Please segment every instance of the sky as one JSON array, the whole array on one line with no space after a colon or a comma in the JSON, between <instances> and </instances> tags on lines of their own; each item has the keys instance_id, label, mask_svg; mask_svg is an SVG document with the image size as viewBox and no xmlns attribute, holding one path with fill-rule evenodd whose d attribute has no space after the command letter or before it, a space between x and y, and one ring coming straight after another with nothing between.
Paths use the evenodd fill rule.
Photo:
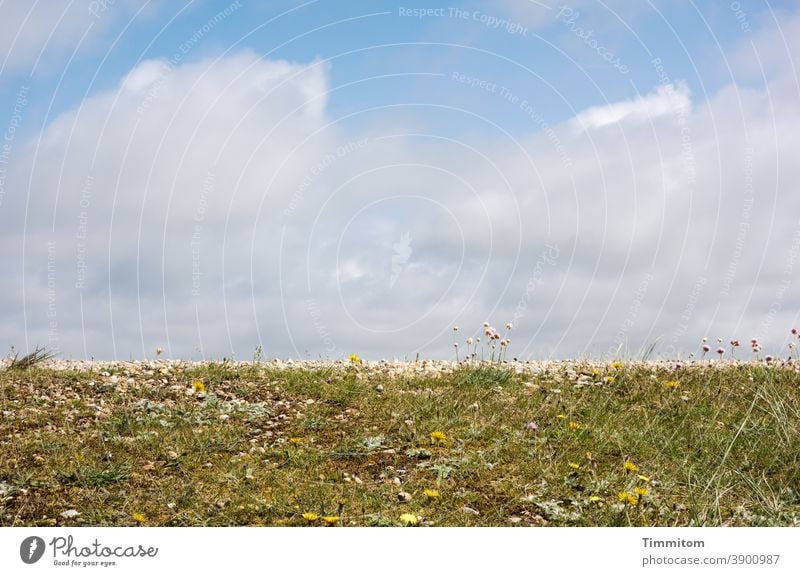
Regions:
<instances>
[{"instance_id":1,"label":"sky","mask_svg":"<svg viewBox=\"0 0 800 576\"><path fill-rule=\"evenodd\" d=\"M7 0L0 2L0 312L0 353L46 347L67 359L148 359L156 356L192 360L229 358L364 359L464 358L471 350L464 339L482 336L484 321L499 329L512 322L507 356L522 359L688 358L706 337L714 348L739 339L738 358L750 358L749 340L756 337L767 353L787 357L792 328L800 325L800 161L800 5L799 1L513 0L447 2L368 0L253 1Z\"/></svg>"}]
</instances>

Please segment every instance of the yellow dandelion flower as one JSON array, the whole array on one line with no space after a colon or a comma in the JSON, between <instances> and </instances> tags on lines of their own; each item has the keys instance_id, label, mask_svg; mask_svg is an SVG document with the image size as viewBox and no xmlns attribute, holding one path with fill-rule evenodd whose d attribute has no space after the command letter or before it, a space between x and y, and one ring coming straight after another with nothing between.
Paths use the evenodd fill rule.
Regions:
<instances>
[{"instance_id":1,"label":"yellow dandelion flower","mask_svg":"<svg viewBox=\"0 0 800 576\"><path fill-rule=\"evenodd\" d=\"M356 354L350 354L348 357L348 361L352 364L361 364L362 361L360 357Z\"/></svg>"},{"instance_id":2,"label":"yellow dandelion flower","mask_svg":"<svg viewBox=\"0 0 800 576\"><path fill-rule=\"evenodd\" d=\"M615 379L615 377L611 376L607 376L603 378L603 380L604 382L609 384L614 383Z\"/></svg>"},{"instance_id":3,"label":"yellow dandelion flower","mask_svg":"<svg viewBox=\"0 0 800 576\"><path fill-rule=\"evenodd\" d=\"M311 512L307 512L302 515L304 519L310 522L313 522L319 519L319 515Z\"/></svg>"},{"instance_id":4,"label":"yellow dandelion flower","mask_svg":"<svg viewBox=\"0 0 800 576\"><path fill-rule=\"evenodd\" d=\"M574 462L568 462L568 466L573 469L578 470L580 469L580 465L578 463Z\"/></svg>"},{"instance_id":5,"label":"yellow dandelion flower","mask_svg":"<svg viewBox=\"0 0 800 576\"><path fill-rule=\"evenodd\" d=\"M290 437L289 440L291 443L295 443L295 444L299 443L303 441L303 438L301 437Z\"/></svg>"},{"instance_id":6,"label":"yellow dandelion flower","mask_svg":"<svg viewBox=\"0 0 800 576\"><path fill-rule=\"evenodd\" d=\"M603 501L603 498L597 495L593 495L588 499L592 502L599 502Z\"/></svg>"},{"instance_id":7,"label":"yellow dandelion flower","mask_svg":"<svg viewBox=\"0 0 800 576\"><path fill-rule=\"evenodd\" d=\"M400 519L403 524L407 526L412 526L417 525L419 520L417 516L409 513L405 513L400 516Z\"/></svg>"},{"instance_id":8,"label":"yellow dandelion flower","mask_svg":"<svg viewBox=\"0 0 800 576\"><path fill-rule=\"evenodd\" d=\"M669 388L673 389L678 387L679 386L679 382L676 380L672 380L667 382L666 381L666 386Z\"/></svg>"},{"instance_id":9,"label":"yellow dandelion flower","mask_svg":"<svg viewBox=\"0 0 800 576\"><path fill-rule=\"evenodd\" d=\"M567 417L563 414L558 414L556 417L559 419L564 419Z\"/></svg>"},{"instance_id":10,"label":"yellow dandelion flower","mask_svg":"<svg viewBox=\"0 0 800 576\"><path fill-rule=\"evenodd\" d=\"M592 375L593 377L597 377L599 374L598 370L594 369L593 368Z\"/></svg>"},{"instance_id":11,"label":"yellow dandelion flower","mask_svg":"<svg viewBox=\"0 0 800 576\"><path fill-rule=\"evenodd\" d=\"M647 488L641 487L635 487L634 490L635 493L640 496L644 496L648 494L649 490Z\"/></svg>"},{"instance_id":12,"label":"yellow dandelion flower","mask_svg":"<svg viewBox=\"0 0 800 576\"><path fill-rule=\"evenodd\" d=\"M579 430L583 428L583 424L579 422L575 421L570 421L569 424L569 428L572 430Z\"/></svg>"},{"instance_id":13,"label":"yellow dandelion flower","mask_svg":"<svg viewBox=\"0 0 800 576\"><path fill-rule=\"evenodd\" d=\"M322 519L326 524L331 525L335 524L339 521L340 517L338 516L323 516Z\"/></svg>"},{"instance_id":14,"label":"yellow dandelion flower","mask_svg":"<svg viewBox=\"0 0 800 576\"><path fill-rule=\"evenodd\" d=\"M195 381L192 385L194 392L203 394L206 393L206 388L203 382L199 381Z\"/></svg>"},{"instance_id":15,"label":"yellow dandelion flower","mask_svg":"<svg viewBox=\"0 0 800 576\"><path fill-rule=\"evenodd\" d=\"M619 492L618 497L619 501L625 504L634 505L638 504L638 497L630 492Z\"/></svg>"},{"instance_id":16,"label":"yellow dandelion flower","mask_svg":"<svg viewBox=\"0 0 800 576\"><path fill-rule=\"evenodd\" d=\"M644 475L638 474L637 477L640 481L649 483L651 479L650 478L650 477Z\"/></svg>"},{"instance_id":17,"label":"yellow dandelion flower","mask_svg":"<svg viewBox=\"0 0 800 576\"><path fill-rule=\"evenodd\" d=\"M443 442L447 440L447 437L445 433L440 431L435 431L431 433L431 438L435 441L439 442Z\"/></svg>"},{"instance_id":18,"label":"yellow dandelion flower","mask_svg":"<svg viewBox=\"0 0 800 576\"><path fill-rule=\"evenodd\" d=\"M439 491L432 489L425 489L423 492L425 496L432 499L436 499L440 497L440 495Z\"/></svg>"},{"instance_id":19,"label":"yellow dandelion flower","mask_svg":"<svg viewBox=\"0 0 800 576\"><path fill-rule=\"evenodd\" d=\"M630 461L626 461L623 465L623 469L626 471L631 472L636 472L638 471L638 467L635 463Z\"/></svg>"},{"instance_id":20,"label":"yellow dandelion flower","mask_svg":"<svg viewBox=\"0 0 800 576\"><path fill-rule=\"evenodd\" d=\"M611 366L616 369L617 369L622 367L622 363L620 361L616 361L611 364Z\"/></svg>"},{"instance_id":21,"label":"yellow dandelion flower","mask_svg":"<svg viewBox=\"0 0 800 576\"><path fill-rule=\"evenodd\" d=\"M145 523L147 520L146 516L140 513L136 513L132 515L132 519L139 523Z\"/></svg>"}]
</instances>

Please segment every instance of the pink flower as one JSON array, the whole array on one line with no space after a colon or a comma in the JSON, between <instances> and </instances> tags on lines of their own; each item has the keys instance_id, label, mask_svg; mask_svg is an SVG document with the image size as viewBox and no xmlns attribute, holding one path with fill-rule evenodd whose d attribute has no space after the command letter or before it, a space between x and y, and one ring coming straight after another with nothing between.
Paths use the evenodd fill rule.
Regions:
<instances>
[{"instance_id":1,"label":"pink flower","mask_svg":"<svg viewBox=\"0 0 800 576\"><path fill-rule=\"evenodd\" d=\"M527 431L535 433L538 429L538 425L535 421L531 421L527 423L525 427Z\"/></svg>"},{"instance_id":2,"label":"pink flower","mask_svg":"<svg viewBox=\"0 0 800 576\"><path fill-rule=\"evenodd\" d=\"M709 352L710 350L710 346L706 344L704 344L702 348L704 352Z\"/></svg>"},{"instance_id":3,"label":"pink flower","mask_svg":"<svg viewBox=\"0 0 800 576\"><path fill-rule=\"evenodd\" d=\"M719 354L721 357L724 354L725 350L725 349L721 347L716 350L717 354Z\"/></svg>"}]
</instances>

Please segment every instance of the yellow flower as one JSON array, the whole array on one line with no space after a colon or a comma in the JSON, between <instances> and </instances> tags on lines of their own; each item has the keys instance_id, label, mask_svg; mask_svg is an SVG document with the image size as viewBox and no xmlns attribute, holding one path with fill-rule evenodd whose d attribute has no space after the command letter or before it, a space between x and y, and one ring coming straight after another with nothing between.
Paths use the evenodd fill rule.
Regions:
<instances>
[{"instance_id":1,"label":"yellow flower","mask_svg":"<svg viewBox=\"0 0 800 576\"><path fill-rule=\"evenodd\" d=\"M417 525L419 520L417 516L409 513L405 513L400 516L400 520L407 526Z\"/></svg>"},{"instance_id":2,"label":"yellow flower","mask_svg":"<svg viewBox=\"0 0 800 576\"><path fill-rule=\"evenodd\" d=\"M638 497L630 492L618 492L618 500L626 504L633 505L638 505Z\"/></svg>"},{"instance_id":3,"label":"yellow flower","mask_svg":"<svg viewBox=\"0 0 800 576\"><path fill-rule=\"evenodd\" d=\"M622 363L620 361L616 361L611 364L611 366L616 369L617 369L622 367Z\"/></svg>"},{"instance_id":4,"label":"yellow flower","mask_svg":"<svg viewBox=\"0 0 800 576\"><path fill-rule=\"evenodd\" d=\"M331 525L332 525L338 522L340 518L339 516L323 516L322 519L326 524Z\"/></svg>"},{"instance_id":5,"label":"yellow flower","mask_svg":"<svg viewBox=\"0 0 800 576\"><path fill-rule=\"evenodd\" d=\"M319 515L311 512L307 512L302 515L304 519L310 522L313 522L319 519Z\"/></svg>"},{"instance_id":6,"label":"yellow flower","mask_svg":"<svg viewBox=\"0 0 800 576\"><path fill-rule=\"evenodd\" d=\"M147 519L143 514L139 513L136 513L132 515L133 520L134 520L139 523L144 523L148 520Z\"/></svg>"},{"instance_id":7,"label":"yellow flower","mask_svg":"<svg viewBox=\"0 0 800 576\"><path fill-rule=\"evenodd\" d=\"M439 442L443 442L447 440L447 437L445 433L440 431L435 431L431 433L431 438L435 441Z\"/></svg>"},{"instance_id":8,"label":"yellow flower","mask_svg":"<svg viewBox=\"0 0 800 576\"><path fill-rule=\"evenodd\" d=\"M575 421L570 421L569 424L569 428L572 430L579 430L583 428L583 424L579 422Z\"/></svg>"},{"instance_id":9,"label":"yellow flower","mask_svg":"<svg viewBox=\"0 0 800 576\"><path fill-rule=\"evenodd\" d=\"M647 488L641 487L635 487L634 490L635 493L640 496L644 496L648 494L649 490Z\"/></svg>"},{"instance_id":10,"label":"yellow flower","mask_svg":"<svg viewBox=\"0 0 800 576\"><path fill-rule=\"evenodd\" d=\"M440 495L439 491L432 489L425 489L423 492L425 496L432 499L436 499L440 497Z\"/></svg>"},{"instance_id":11,"label":"yellow flower","mask_svg":"<svg viewBox=\"0 0 800 576\"><path fill-rule=\"evenodd\" d=\"M645 482L650 482L650 477L643 475L640 474L636 476L640 481Z\"/></svg>"},{"instance_id":12,"label":"yellow flower","mask_svg":"<svg viewBox=\"0 0 800 576\"><path fill-rule=\"evenodd\" d=\"M615 379L613 376L607 376L603 378L603 381L606 383L610 383L608 384L614 383Z\"/></svg>"},{"instance_id":13,"label":"yellow flower","mask_svg":"<svg viewBox=\"0 0 800 576\"><path fill-rule=\"evenodd\" d=\"M288 439L291 443L295 443L295 444L299 443L303 441L303 438L301 437L292 437Z\"/></svg>"},{"instance_id":14,"label":"yellow flower","mask_svg":"<svg viewBox=\"0 0 800 576\"><path fill-rule=\"evenodd\" d=\"M206 388L203 382L199 381L195 381L192 386L194 391L194 392L203 394L206 393Z\"/></svg>"},{"instance_id":15,"label":"yellow flower","mask_svg":"<svg viewBox=\"0 0 800 576\"><path fill-rule=\"evenodd\" d=\"M580 466L578 463L574 462L569 462L568 464L570 468L577 470L581 469L580 468Z\"/></svg>"},{"instance_id":16,"label":"yellow flower","mask_svg":"<svg viewBox=\"0 0 800 576\"><path fill-rule=\"evenodd\" d=\"M556 417L559 419L564 419L567 417L563 414L558 414Z\"/></svg>"},{"instance_id":17,"label":"yellow flower","mask_svg":"<svg viewBox=\"0 0 800 576\"><path fill-rule=\"evenodd\" d=\"M356 354L350 354L348 358L348 361L352 364L360 364L362 361L360 357Z\"/></svg>"},{"instance_id":18,"label":"yellow flower","mask_svg":"<svg viewBox=\"0 0 800 576\"><path fill-rule=\"evenodd\" d=\"M667 382L666 381L666 386L669 388L673 389L678 387L679 386L679 382L676 380L672 380Z\"/></svg>"},{"instance_id":19,"label":"yellow flower","mask_svg":"<svg viewBox=\"0 0 800 576\"><path fill-rule=\"evenodd\" d=\"M603 501L603 498L597 495L593 495L588 499L592 502L599 502Z\"/></svg>"},{"instance_id":20,"label":"yellow flower","mask_svg":"<svg viewBox=\"0 0 800 576\"><path fill-rule=\"evenodd\" d=\"M623 465L623 468L625 471L634 472L638 471L638 466L634 463L630 461L626 461Z\"/></svg>"}]
</instances>

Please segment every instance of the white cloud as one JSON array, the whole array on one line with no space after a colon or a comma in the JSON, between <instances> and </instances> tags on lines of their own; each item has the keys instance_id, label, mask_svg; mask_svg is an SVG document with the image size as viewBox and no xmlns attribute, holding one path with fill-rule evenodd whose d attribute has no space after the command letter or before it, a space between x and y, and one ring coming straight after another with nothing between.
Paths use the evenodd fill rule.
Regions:
<instances>
[{"instance_id":1,"label":"white cloud","mask_svg":"<svg viewBox=\"0 0 800 576\"><path fill-rule=\"evenodd\" d=\"M788 211L800 173L792 152L799 148L797 95L727 87L706 101L692 101L687 86L663 87L636 99L588 109L547 133L533 133L514 142L497 137L453 141L417 136L386 138L398 125L379 110L364 113L359 130L326 116L328 72L324 65L269 61L245 51L217 61L210 59L173 67L159 61L143 62L112 91L93 96L52 123L43 135L35 166L18 165L6 188L24 190L31 198L26 237L21 236L25 196L7 196L0 219L4 235L0 258L22 264L10 271L0 333L9 338L22 323L20 297L24 276L29 344L45 342L54 317L58 344L66 355L83 356L83 339L91 356L141 357L160 344L177 356L247 354L259 342L268 355L344 355L354 351L366 356L449 355L452 323L461 325L464 335L488 318L498 326L515 317L512 354L575 356L607 353L626 343L634 349L660 338L662 349L686 350L702 335L745 338L781 334L796 317L789 292L777 288L800 275L792 242L800 224ZM48 241L55 242L57 314L48 317ZM28 142L28 159L38 143Z\"/></svg>"},{"instance_id":2,"label":"white cloud","mask_svg":"<svg viewBox=\"0 0 800 576\"><path fill-rule=\"evenodd\" d=\"M576 115L572 122L576 129L595 129L624 121L643 122L652 121L658 117L671 115L678 117L687 115L691 109L691 98L688 86L683 82L676 87L671 84L659 87L655 93L638 98L589 108Z\"/></svg>"}]
</instances>

